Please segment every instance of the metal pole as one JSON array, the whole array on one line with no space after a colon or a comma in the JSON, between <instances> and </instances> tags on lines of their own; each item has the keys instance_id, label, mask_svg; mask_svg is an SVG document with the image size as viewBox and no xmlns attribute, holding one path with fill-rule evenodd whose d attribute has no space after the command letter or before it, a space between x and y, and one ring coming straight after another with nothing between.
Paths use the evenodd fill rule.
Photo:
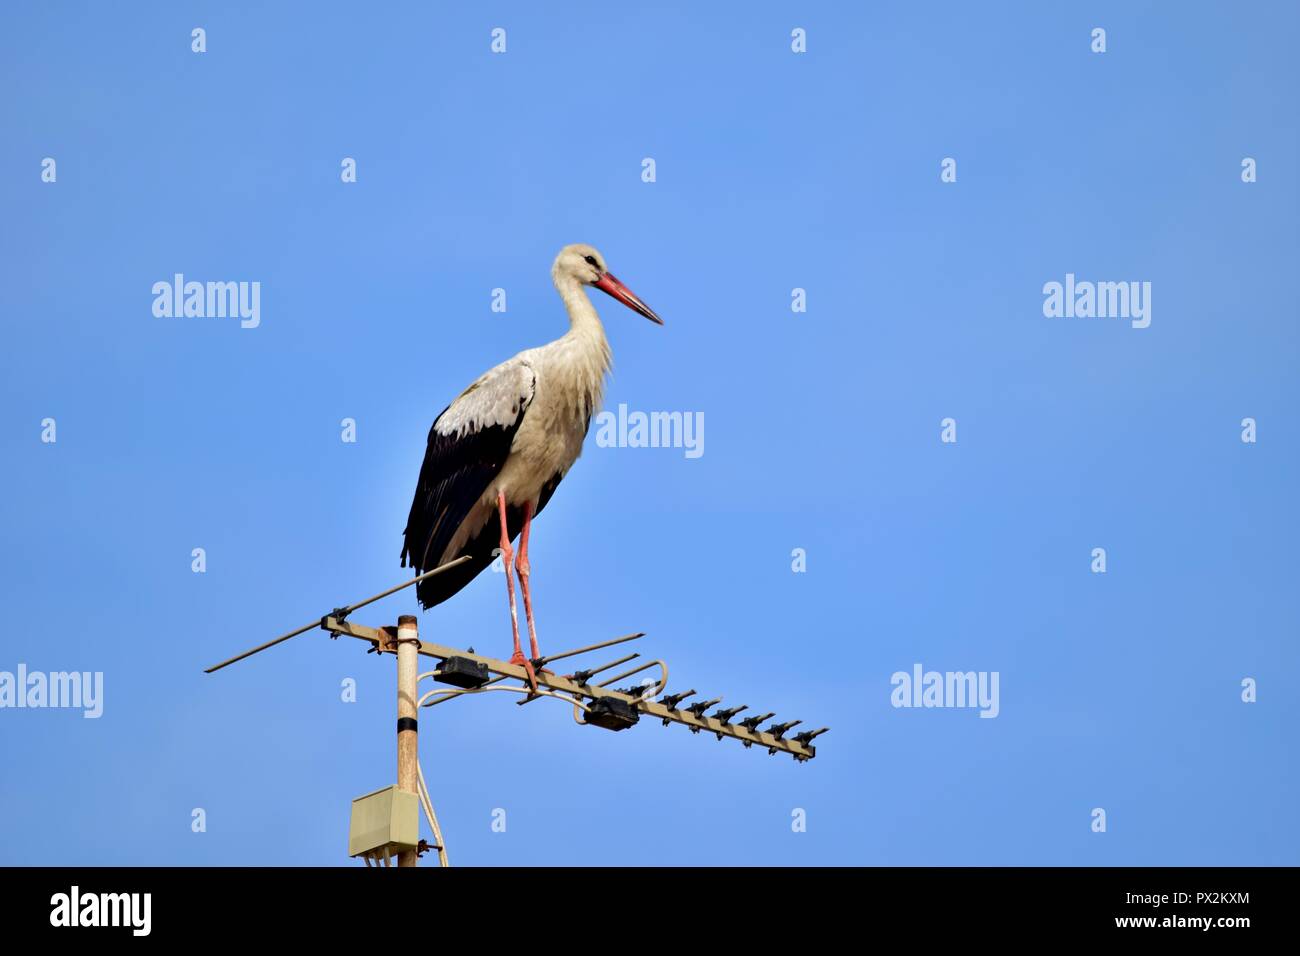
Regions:
<instances>
[{"instance_id":1,"label":"metal pole","mask_svg":"<svg viewBox=\"0 0 1300 956\"><path fill-rule=\"evenodd\" d=\"M398 623L397 673L397 784L399 789L418 796L419 785L417 702L418 652L418 631L417 618L413 615L402 615ZM419 860L416 849L399 853L398 867L416 867Z\"/></svg>"}]
</instances>

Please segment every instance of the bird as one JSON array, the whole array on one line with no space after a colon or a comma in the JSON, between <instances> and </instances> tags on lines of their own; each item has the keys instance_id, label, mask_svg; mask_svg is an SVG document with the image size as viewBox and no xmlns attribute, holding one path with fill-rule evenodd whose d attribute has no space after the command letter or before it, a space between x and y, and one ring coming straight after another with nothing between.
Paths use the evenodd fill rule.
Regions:
<instances>
[{"instance_id":1,"label":"bird","mask_svg":"<svg viewBox=\"0 0 1300 956\"><path fill-rule=\"evenodd\" d=\"M589 244L567 244L554 259L551 278L568 314L570 330L551 343L522 351L477 378L438 415L431 427L406 526L401 561L418 575L465 555L472 559L416 584L417 600L426 611L455 595L492 562L498 550L504 566L513 641L511 663L523 667L531 690L537 690L534 662L542 662L535 626L530 582L529 543L531 526L580 455L593 415L600 406L613 357L600 319L586 291L593 286L661 327L664 320L608 270L604 256ZM520 582L531 655L522 654L511 561ZM517 553L510 543L519 538Z\"/></svg>"}]
</instances>

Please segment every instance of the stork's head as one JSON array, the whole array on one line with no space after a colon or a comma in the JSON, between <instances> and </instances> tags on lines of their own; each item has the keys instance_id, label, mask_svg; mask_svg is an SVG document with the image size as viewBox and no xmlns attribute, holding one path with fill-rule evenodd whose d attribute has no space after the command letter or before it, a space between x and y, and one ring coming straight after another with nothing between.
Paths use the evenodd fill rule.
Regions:
<instances>
[{"instance_id":1,"label":"stork's head","mask_svg":"<svg viewBox=\"0 0 1300 956\"><path fill-rule=\"evenodd\" d=\"M663 320L636 295L608 271L604 258L593 246L579 243L564 247L555 260L552 271L553 279L557 287L569 281L574 281L597 288L654 322L663 326Z\"/></svg>"}]
</instances>

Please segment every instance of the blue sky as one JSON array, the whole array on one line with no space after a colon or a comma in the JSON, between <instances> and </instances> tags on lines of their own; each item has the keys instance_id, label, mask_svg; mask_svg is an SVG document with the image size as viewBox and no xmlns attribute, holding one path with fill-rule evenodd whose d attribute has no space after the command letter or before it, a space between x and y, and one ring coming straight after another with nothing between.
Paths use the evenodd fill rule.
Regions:
<instances>
[{"instance_id":1,"label":"blue sky","mask_svg":"<svg viewBox=\"0 0 1300 956\"><path fill-rule=\"evenodd\" d=\"M647 722L622 735L575 727L566 707L491 694L424 713L422 757L455 864L1297 864L1297 854L1297 312L1297 9L1291 4L962 4L568 4L558 5L43 4L0 13L0 313L5 318L0 417L3 628L0 669L103 671L105 712L0 709L0 864L344 864L350 798L395 782L393 665L316 631L212 677L202 667L399 580L400 537L431 419L478 373L566 328L548 268L561 245L585 240L668 322L662 330L607 300L598 301L616 358L606 406L704 413L706 451L589 447L535 527L532 553L540 642L553 651L641 629L672 683L832 729L807 766ZM420 619L422 638L507 656L510 632L500 576L489 574ZM151 286L179 272L198 280L261 282L261 323L153 316ZM1152 283L1152 323L1044 317L1042 286L1065 278ZM913 667L999 673L1000 711L892 708L890 675ZM356 614L374 625L415 609L409 590ZM358 182L340 182L342 158L357 159ZM957 183L940 182L942 158L957 159ZM507 289L508 312L491 312L491 289ZM1241 182L1242 157L1257 160L1258 182ZM507 53L489 51L494 27L507 30ZM1258 442L1241 442L1242 418L1257 420ZM957 443L939 441L945 417L957 420ZM341 419L356 419L357 442L340 441ZM1089 570L1095 547L1107 549L1106 574ZM807 312L790 311L793 288L807 289ZM42 158L57 160L57 182L41 182ZM791 52L793 28L807 30L807 53ZM196 26L207 29L207 53L190 51Z\"/></svg>"}]
</instances>

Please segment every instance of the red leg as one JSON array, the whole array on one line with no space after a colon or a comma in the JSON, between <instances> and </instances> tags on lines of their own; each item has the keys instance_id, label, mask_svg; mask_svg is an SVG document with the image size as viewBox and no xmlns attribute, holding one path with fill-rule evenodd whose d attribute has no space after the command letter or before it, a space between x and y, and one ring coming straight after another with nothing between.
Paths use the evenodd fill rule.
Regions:
<instances>
[{"instance_id":1,"label":"red leg","mask_svg":"<svg viewBox=\"0 0 1300 956\"><path fill-rule=\"evenodd\" d=\"M536 690L536 680L531 663L522 653L518 626L514 584L510 569L513 553L509 538L506 503L503 492L498 491L498 507L501 532L500 543L501 558L505 567L513 638L513 654L509 663L524 666L531 688Z\"/></svg>"},{"instance_id":2,"label":"red leg","mask_svg":"<svg viewBox=\"0 0 1300 956\"><path fill-rule=\"evenodd\" d=\"M536 634L531 601L530 580L530 568L528 556L529 536L534 505L530 502L524 505L524 521L520 539L520 545L515 565L520 581L530 641L531 657L535 660L541 657Z\"/></svg>"}]
</instances>

